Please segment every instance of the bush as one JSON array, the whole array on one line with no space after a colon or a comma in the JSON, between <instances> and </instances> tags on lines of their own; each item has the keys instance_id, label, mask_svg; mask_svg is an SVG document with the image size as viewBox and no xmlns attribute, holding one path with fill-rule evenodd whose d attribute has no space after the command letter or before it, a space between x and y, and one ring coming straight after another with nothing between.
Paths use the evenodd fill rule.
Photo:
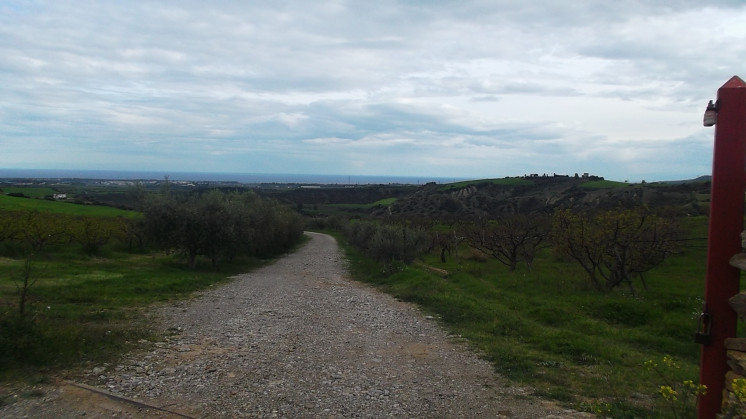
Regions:
<instances>
[{"instance_id":1,"label":"bush","mask_svg":"<svg viewBox=\"0 0 746 419\"><path fill-rule=\"evenodd\" d=\"M195 267L197 255L208 257L215 266L220 259L232 259L240 254L254 256L276 254L287 250L298 241L303 232L303 223L296 213L272 200L259 197L250 192L244 193L239 192L227 193L217 190L204 193L179 194L167 193L151 197L144 211L144 230L151 241L162 248L183 253L187 258L189 266Z\"/></svg>"},{"instance_id":2,"label":"bush","mask_svg":"<svg viewBox=\"0 0 746 419\"><path fill-rule=\"evenodd\" d=\"M20 319L16 317L10 318L0 318L0 371L9 367L15 362L19 362L32 365L43 365L51 355L49 348L49 339L45 336L37 325L33 321L26 319Z\"/></svg>"},{"instance_id":3,"label":"bush","mask_svg":"<svg viewBox=\"0 0 746 419\"><path fill-rule=\"evenodd\" d=\"M423 228L414 228L404 223L395 223L387 224L368 221L354 221L347 224L344 230L345 237L348 242L376 261L388 264L397 261L409 263L424 254L430 242L428 233Z\"/></svg>"}]
</instances>

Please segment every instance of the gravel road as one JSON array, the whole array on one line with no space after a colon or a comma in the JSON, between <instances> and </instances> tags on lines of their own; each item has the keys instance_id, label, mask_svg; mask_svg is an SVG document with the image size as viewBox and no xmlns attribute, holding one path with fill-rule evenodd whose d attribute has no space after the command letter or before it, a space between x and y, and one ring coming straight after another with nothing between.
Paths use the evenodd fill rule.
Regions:
<instances>
[{"instance_id":1,"label":"gravel road","mask_svg":"<svg viewBox=\"0 0 746 419\"><path fill-rule=\"evenodd\" d=\"M145 348L122 359L117 365L102 365L87 371L74 382L65 381L38 391L37 397L7 397L16 400L0 407L0 417L190 417L375 418L386 417L411 418L552 418L589 417L531 397L531 389L519 388L493 373L493 368L413 306L398 301L367 286L348 279L343 259L332 236L307 232L311 240L302 249L252 273L237 276L231 283L202 292L194 299L159 308L154 319L167 338L160 342L141 342Z\"/></svg>"}]
</instances>

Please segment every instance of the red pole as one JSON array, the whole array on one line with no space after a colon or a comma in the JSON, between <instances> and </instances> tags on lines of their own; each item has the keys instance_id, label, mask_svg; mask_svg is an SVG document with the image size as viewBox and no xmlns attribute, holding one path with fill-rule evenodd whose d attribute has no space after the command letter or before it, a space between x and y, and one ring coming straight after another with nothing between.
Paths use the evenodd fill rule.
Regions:
<instances>
[{"instance_id":1,"label":"red pole","mask_svg":"<svg viewBox=\"0 0 746 419\"><path fill-rule=\"evenodd\" d=\"M744 193L746 189L746 82L735 76L718 89L718 112L715 130L710 209L708 250L704 301L711 318L711 343L702 346L700 369L700 383L707 386L707 393L699 399L698 415L700 419L714 419L721 409L722 395L725 384L725 375L728 369L724 339L736 336L737 316L730 306L728 300L739 292L740 270L729 265L730 258L741 251L740 233L743 229L744 207Z\"/></svg>"}]
</instances>

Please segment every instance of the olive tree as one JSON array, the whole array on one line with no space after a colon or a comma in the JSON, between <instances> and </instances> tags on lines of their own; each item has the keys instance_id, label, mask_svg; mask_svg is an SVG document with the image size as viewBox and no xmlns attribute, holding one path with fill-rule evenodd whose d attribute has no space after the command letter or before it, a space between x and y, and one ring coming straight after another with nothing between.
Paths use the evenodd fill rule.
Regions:
<instances>
[{"instance_id":1,"label":"olive tree","mask_svg":"<svg viewBox=\"0 0 746 419\"><path fill-rule=\"evenodd\" d=\"M297 241L303 231L300 217L287 208L274 201L258 197L250 192L225 193L218 190L181 194L177 194L167 190L163 193L152 197L144 209L144 219L145 229L152 241L163 248L177 250L186 256L189 266L194 267L198 256L206 256L215 266L221 258L231 259L238 254L256 255L281 252Z\"/></svg>"},{"instance_id":2,"label":"olive tree","mask_svg":"<svg viewBox=\"0 0 746 419\"><path fill-rule=\"evenodd\" d=\"M432 240L425 228L402 221L396 222L358 221L349 222L344 231L346 239L365 254L375 260L387 264L396 261L410 263L425 252Z\"/></svg>"}]
</instances>

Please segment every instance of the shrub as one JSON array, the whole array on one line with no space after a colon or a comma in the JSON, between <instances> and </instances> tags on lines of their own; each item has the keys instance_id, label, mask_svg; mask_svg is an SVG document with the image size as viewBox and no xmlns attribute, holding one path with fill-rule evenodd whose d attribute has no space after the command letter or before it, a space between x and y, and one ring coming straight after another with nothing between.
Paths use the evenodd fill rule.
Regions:
<instances>
[{"instance_id":1,"label":"shrub","mask_svg":"<svg viewBox=\"0 0 746 419\"><path fill-rule=\"evenodd\" d=\"M429 236L424 228L416 228L403 223L382 223L367 221L354 221L347 224L343 232L347 241L360 250L367 256L379 262L389 264L395 261L409 263L424 254L430 242Z\"/></svg>"},{"instance_id":2,"label":"shrub","mask_svg":"<svg viewBox=\"0 0 746 419\"><path fill-rule=\"evenodd\" d=\"M215 266L220 259L231 259L240 254L257 256L280 253L287 250L299 239L303 232L302 221L296 213L272 200L259 197L252 193L225 193L214 189L205 193L175 194L169 192L152 197L144 211L144 230L151 241L165 249L175 250L184 254L190 266L195 267L197 255L208 257Z\"/></svg>"}]
</instances>

